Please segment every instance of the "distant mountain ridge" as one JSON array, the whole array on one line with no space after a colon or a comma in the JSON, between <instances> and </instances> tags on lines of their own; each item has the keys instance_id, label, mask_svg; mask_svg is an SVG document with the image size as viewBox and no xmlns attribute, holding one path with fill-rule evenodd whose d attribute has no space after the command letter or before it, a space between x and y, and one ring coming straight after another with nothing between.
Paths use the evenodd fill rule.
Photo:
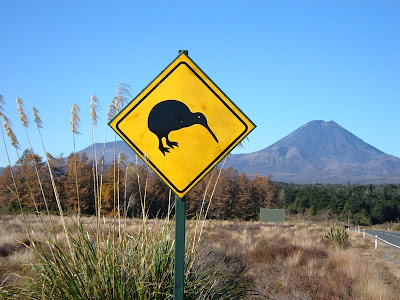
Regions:
<instances>
[{"instance_id":1,"label":"distant mountain ridge","mask_svg":"<svg viewBox=\"0 0 400 300\"><path fill-rule=\"evenodd\" d=\"M271 174L274 181L293 183L340 183L344 184L348 182L355 183L373 184L386 183L400 183L400 158L385 153L366 143L333 121L328 122L317 120L305 124L288 135L265 149L251 153L230 155L226 162L225 167L230 166L239 171L252 176L256 174L265 176ZM117 154L124 153L127 157L127 161L135 161L136 155L124 141L118 141L115 145ZM105 154L105 164L111 164L113 159L114 142L106 143ZM104 143L96 144L97 157L99 160L103 152ZM92 147L90 146L79 152L86 152L90 159L92 155Z\"/></svg>"},{"instance_id":2,"label":"distant mountain ridge","mask_svg":"<svg viewBox=\"0 0 400 300\"><path fill-rule=\"evenodd\" d=\"M106 165L112 164L114 155L114 147L115 147L116 158L120 154L118 153L122 153L127 157L126 162L136 162L136 155L134 151L123 141L116 141L114 145L114 142L107 142L104 148L104 143L95 143L96 157L99 162L104 152L104 161ZM92 151L92 146L88 146L77 153L81 153L85 152L90 160L93 156Z\"/></svg>"},{"instance_id":3,"label":"distant mountain ridge","mask_svg":"<svg viewBox=\"0 0 400 300\"><path fill-rule=\"evenodd\" d=\"M259 151L247 154L232 155L225 164L250 175L258 174L263 175L271 174L274 181L301 183L400 183L400 159L394 156L385 153L366 143L333 121L327 122L318 120L309 122L270 146Z\"/></svg>"}]
</instances>

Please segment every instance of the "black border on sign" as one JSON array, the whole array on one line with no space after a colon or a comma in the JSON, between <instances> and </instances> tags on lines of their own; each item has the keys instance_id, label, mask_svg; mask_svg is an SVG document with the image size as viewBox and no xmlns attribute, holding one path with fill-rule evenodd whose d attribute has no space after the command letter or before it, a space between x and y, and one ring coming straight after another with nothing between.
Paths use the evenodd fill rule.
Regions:
<instances>
[{"instance_id":1,"label":"black border on sign","mask_svg":"<svg viewBox=\"0 0 400 300\"><path fill-rule=\"evenodd\" d=\"M219 162L227 153L230 147L243 137L245 136L248 129L246 122L234 111L231 108L205 81L188 63L184 62L180 62L165 76L146 94L116 123L116 128L119 134L123 136L129 143L141 156L145 158L148 163L153 167L166 182L178 192L183 193L189 189L198 179L206 175L208 169ZM180 190L163 174L151 160L147 158L143 152L139 149L119 127L120 123L141 103L167 78L181 65L184 65L196 75L201 81L236 117L245 127L245 130L230 144L206 167L194 178L184 189Z\"/></svg>"}]
</instances>

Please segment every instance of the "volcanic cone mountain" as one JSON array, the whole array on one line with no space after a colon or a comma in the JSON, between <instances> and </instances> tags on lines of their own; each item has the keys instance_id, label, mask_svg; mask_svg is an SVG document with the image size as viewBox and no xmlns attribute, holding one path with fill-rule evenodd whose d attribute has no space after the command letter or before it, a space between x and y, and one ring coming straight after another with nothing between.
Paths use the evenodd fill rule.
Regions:
<instances>
[{"instance_id":1,"label":"volcanic cone mountain","mask_svg":"<svg viewBox=\"0 0 400 300\"><path fill-rule=\"evenodd\" d=\"M274 181L301 183L400 183L400 159L394 156L386 154L366 143L333 121L328 122L320 121L311 121L272 145L259 151L247 154L233 155L227 160L226 165L231 166L241 172L245 172L249 175L267 175L271 174Z\"/></svg>"}]
</instances>

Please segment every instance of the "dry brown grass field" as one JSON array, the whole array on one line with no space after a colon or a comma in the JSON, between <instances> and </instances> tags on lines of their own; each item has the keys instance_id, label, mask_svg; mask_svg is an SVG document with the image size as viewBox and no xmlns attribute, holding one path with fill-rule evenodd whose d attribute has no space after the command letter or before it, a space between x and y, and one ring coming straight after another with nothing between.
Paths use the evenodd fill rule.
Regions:
<instances>
[{"instance_id":1,"label":"dry brown grass field","mask_svg":"<svg viewBox=\"0 0 400 300\"><path fill-rule=\"evenodd\" d=\"M279 225L254 222L219 221L207 220L203 231L200 255L205 269L209 266L215 267L227 274L235 274L235 280L245 282L249 290L245 299L397 299L400 288L400 252L380 244L376 251L372 239L363 239L361 234L352 233L352 245L345 248L333 245L324 235L329 228L329 224L294 221ZM0 220L0 284L4 285L20 280L19 275L28 274L34 261L24 223L28 224L28 229L34 240L45 240L44 232L38 224L37 217L33 215L23 217L19 215L1 215ZM82 221L89 236L95 236L96 224L96 217L83 217ZM129 219L123 222L127 234L136 232L142 221L137 219ZM52 219L58 240L63 241L63 228L59 217L53 216ZM155 231L164 220L148 220L149 228ZM196 225L196 222L187 221L187 233ZM71 231L74 227L72 218L68 218L67 226ZM44 224L50 228L50 217L44 217ZM113 222L111 218L102 220L109 225Z\"/></svg>"},{"instance_id":2,"label":"dry brown grass field","mask_svg":"<svg viewBox=\"0 0 400 300\"><path fill-rule=\"evenodd\" d=\"M3 200L11 203L11 211L18 207L23 215L0 215L0 299L172 299L174 243L173 221L166 219L147 219L150 189L158 186L149 175L134 165L126 165L124 156L114 153L115 160L112 168L103 171L103 165L82 159L80 163L75 152L75 135L79 134L79 108L75 103L72 108L71 128L74 149L65 174L68 184L63 185L65 194L60 193L54 173L58 165L57 160L46 152L41 132L43 127L37 110L33 108L34 120L46 155L44 161L35 156L26 133L29 148L22 167L10 168L4 188L9 194ZM205 185L199 187L195 199L202 199L200 210L197 206L191 209L197 216L196 220L187 221L185 284L185 299L399 299L400 283L400 253L382 244L375 251L373 239L363 239L361 234L351 233L351 241L346 247L333 244L326 236L328 231L332 234L334 221L292 219L281 225L252 222L202 220L207 217L221 219L230 215L208 215L214 192L224 195L224 189L215 189L220 179L219 186L228 187L229 179L220 178L221 170L213 176L213 172ZM246 190L235 210L247 212L241 217L252 217L260 207L280 205L272 202L275 185L268 179L256 178L255 183L259 205L248 205L251 200ZM128 85L120 83L107 113L107 120L111 120L131 97ZM133 184L137 184L142 219L125 219L130 203L127 186L134 186L126 180L130 176ZM11 144L18 154L19 144L11 128L11 122L3 113L3 100L0 95L0 115ZM92 145L94 145L94 129L97 123L98 98L93 95L90 102L92 125ZM17 97L17 107L22 125L28 127L22 100ZM59 212L60 217L49 215L47 200L52 201L50 208ZM246 176L239 174L244 186L251 188L252 184ZM220 208L226 203L214 199L213 204ZM93 214L97 216L81 218L81 213ZM79 213L72 217L63 217L64 213ZM101 217L105 209L112 218ZM25 215L24 209L37 212ZM124 186L124 203L121 197ZM8 160L8 150L3 139ZM168 216L172 209L168 204ZM46 207L47 215L41 213ZM162 195L166 190L157 191Z\"/></svg>"}]
</instances>

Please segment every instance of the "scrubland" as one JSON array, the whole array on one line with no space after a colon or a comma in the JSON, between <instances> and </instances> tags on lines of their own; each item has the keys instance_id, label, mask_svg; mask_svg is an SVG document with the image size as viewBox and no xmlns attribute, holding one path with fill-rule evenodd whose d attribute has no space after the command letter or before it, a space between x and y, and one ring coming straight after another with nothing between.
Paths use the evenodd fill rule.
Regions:
<instances>
[{"instance_id":1,"label":"scrubland","mask_svg":"<svg viewBox=\"0 0 400 300\"><path fill-rule=\"evenodd\" d=\"M0 299L173 299L174 253L174 221L170 217L174 208L167 187L158 195L164 205L164 214L159 214L160 207L151 192L157 184L148 173L142 174L138 165L126 164L124 155L115 153L113 166L106 171L102 160L79 162L75 149L69 161L67 185L61 184L56 176L61 170L56 159L46 152L41 133L43 125L34 107L33 116L45 154L45 163L34 152L30 145L28 131L25 130L29 147L20 158L20 146L11 128L12 123L4 114L3 99L0 95L0 116L4 122L5 131L18 155L20 163L6 169L3 189L10 195L3 199L7 211L20 214L0 215ZM400 289L399 252L382 245L374 250L374 241L352 232L346 243L334 242L325 236L330 229L333 234L338 230L332 230L335 220L315 222L296 219L280 225L255 222L213 220L242 215L242 219L254 219L260 207L278 207L278 203L273 203L275 186L270 180L257 177L251 182L245 175L237 177L238 186L216 167L194 191L193 201L188 201L188 210L193 220L187 220L185 260L185 299L397 299ZM130 97L128 85L119 83L117 93L110 105L106 120L111 120ZM90 101L92 126L92 147L95 158L94 129L97 124L98 99L94 94ZM72 108L71 128L74 146L75 136L79 134L79 107L74 104ZM17 98L17 107L23 127L28 128L28 119L24 112L22 99ZM227 205L232 202L225 190L235 191L236 205ZM128 191L129 176L137 186L136 191ZM5 152L11 166L4 135L2 131ZM140 216L141 219L123 218L130 215ZM149 211L150 206L156 209L154 214ZM236 178L235 172L230 170L231 177ZM163 219L147 218L161 215ZM95 215L86 218L85 213ZM104 153L97 155L104 158Z\"/></svg>"},{"instance_id":2,"label":"scrubland","mask_svg":"<svg viewBox=\"0 0 400 300\"><path fill-rule=\"evenodd\" d=\"M246 299L398 299L400 284L399 251L380 244L376 251L372 239L363 239L362 234L351 233L352 244L347 247L334 246L324 235L329 228L328 224L294 221L278 225L265 223L205 220L198 249L195 251L196 259L188 263L199 262L197 271L210 270L219 275L208 282L208 285L225 285L240 288L237 296L233 295L229 298ZM30 278L34 265L40 263L33 250L35 241L39 243L47 238L35 215L2 215L0 219L1 232L0 239L0 297L7 298L11 297L18 298L18 293L11 294L7 292L14 287L26 285L24 279ZM46 233L54 236L66 250L67 247L60 218L52 215L52 220L47 216L42 219L46 228L55 228L54 232L50 231ZM139 219L122 220L123 234L134 238L143 227L143 220ZM159 231L168 225L172 232L167 233L169 239L173 240L173 221L159 219L145 220L148 231ZM199 238L198 229L204 222L194 221L187 221L187 248L198 246L188 241ZM82 217L82 222L86 235L95 241L96 231L96 217ZM74 237L76 218L67 217L66 226ZM103 227L113 228L114 219L102 219ZM210 297L204 299L219 298L217 293ZM164 254L169 255L173 252L171 248ZM25 223L31 236L28 239ZM118 243L119 237L114 239Z\"/></svg>"}]
</instances>

